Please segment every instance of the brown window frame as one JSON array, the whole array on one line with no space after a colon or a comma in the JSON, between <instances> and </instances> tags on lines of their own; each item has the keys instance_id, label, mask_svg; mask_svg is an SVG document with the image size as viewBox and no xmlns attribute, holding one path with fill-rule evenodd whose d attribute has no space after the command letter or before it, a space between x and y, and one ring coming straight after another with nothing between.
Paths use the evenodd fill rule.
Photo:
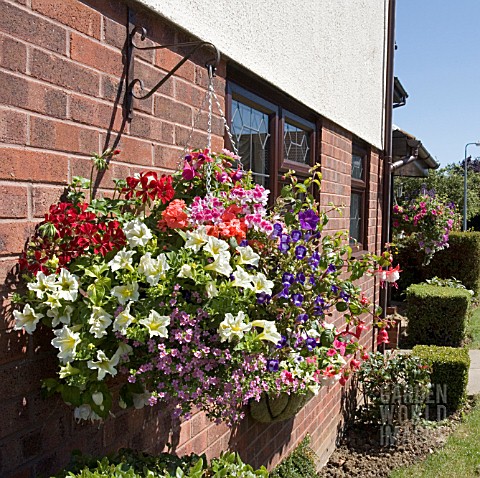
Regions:
<instances>
[{"instance_id":1,"label":"brown window frame","mask_svg":"<svg viewBox=\"0 0 480 478\"><path fill-rule=\"evenodd\" d=\"M369 210L369 188L370 166L370 149L368 146L356 141L352 142L352 162L353 160L353 155L361 156L363 159L362 179L351 177L351 192L350 197L351 199L353 194L357 194L361 196L360 207L361 205L361 211L359 239L356 243L351 239L350 244L354 251L364 251L368 249L368 232ZM350 207L352 203L350 199Z\"/></svg>"},{"instance_id":2,"label":"brown window frame","mask_svg":"<svg viewBox=\"0 0 480 478\"><path fill-rule=\"evenodd\" d=\"M309 177L308 171L319 159L317 142L319 137L320 123L318 117L294 100L287 98L282 93L270 86L254 79L240 70L231 68L227 75L226 96L226 116L228 124L231 124L232 116L232 100L237 100L269 115L269 122L270 144L268 162L269 160L269 186L272 200L280 194L282 183L281 177L284 172L294 169L299 179ZM284 134L285 122L309 132L309 159L308 164L287 160L284 153Z\"/></svg>"}]
</instances>

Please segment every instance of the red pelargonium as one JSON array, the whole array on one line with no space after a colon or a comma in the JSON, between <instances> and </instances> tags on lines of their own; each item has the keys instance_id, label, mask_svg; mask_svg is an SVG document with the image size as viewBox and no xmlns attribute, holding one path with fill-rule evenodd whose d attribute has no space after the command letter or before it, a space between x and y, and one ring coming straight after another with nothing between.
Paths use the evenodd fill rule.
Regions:
<instances>
[{"instance_id":1,"label":"red pelargonium","mask_svg":"<svg viewBox=\"0 0 480 478\"><path fill-rule=\"evenodd\" d=\"M150 171L140 173L139 177L127 177L126 180L127 186L122 191L125 195L125 199L131 199L133 196L141 199L144 204L148 201L160 200L164 204L172 200L175 194L175 191L172 185L173 181L172 176L163 174L159 177L156 172Z\"/></svg>"}]
</instances>

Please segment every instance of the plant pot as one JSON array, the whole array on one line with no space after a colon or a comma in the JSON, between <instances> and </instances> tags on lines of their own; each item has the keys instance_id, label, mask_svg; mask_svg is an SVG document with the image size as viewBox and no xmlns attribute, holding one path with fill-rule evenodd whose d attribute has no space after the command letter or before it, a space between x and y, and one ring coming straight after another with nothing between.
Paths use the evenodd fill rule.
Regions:
<instances>
[{"instance_id":1,"label":"plant pot","mask_svg":"<svg viewBox=\"0 0 480 478\"><path fill-rule=\"evenodd\" d=\"M263 423L269 423L283 421L291 418L296 415L301 408L305 405L308 400L314 396L310 392L306 394L291 394L283 393L271 396L264 393L259 401L250 401L250 415L257 421Z\"/></svg>"}]
</instances>

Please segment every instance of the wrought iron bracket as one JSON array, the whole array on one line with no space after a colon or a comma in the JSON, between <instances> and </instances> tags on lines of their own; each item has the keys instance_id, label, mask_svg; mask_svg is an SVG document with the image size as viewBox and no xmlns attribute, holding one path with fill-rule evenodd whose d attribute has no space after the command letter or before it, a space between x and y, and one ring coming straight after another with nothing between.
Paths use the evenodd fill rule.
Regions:
<instances>
[{"instance_id":1,"label":"wrought iron bracket","mask_svg":"<svg viewBox=\"0 0 480 478\"><path fill-rule=\"evenodd\" d=\"M212 50L214 56L207 61L205 66L211 75L215 77L215 73L220 61L220 53L214 44L204 41L190 42L171 44L156 46L140 46L134 41L138 36L142 42L146 39L147 32L144 27L137 26L130 22L129 27L127 54L127 95L126 100L127 116L130 121L133 117L133 103L134 99L143 100L150 97L197 51L203 47L206 47ZM134 67L135 59L135 53L137 50L142 51L163 49L167 48L172 49L182 48L189 47L188 51L178 63L149 91L144 92L144 84L142 80L135 77ZM135 91L138 84L140 92Z\"/></svg>"}]
</instances>

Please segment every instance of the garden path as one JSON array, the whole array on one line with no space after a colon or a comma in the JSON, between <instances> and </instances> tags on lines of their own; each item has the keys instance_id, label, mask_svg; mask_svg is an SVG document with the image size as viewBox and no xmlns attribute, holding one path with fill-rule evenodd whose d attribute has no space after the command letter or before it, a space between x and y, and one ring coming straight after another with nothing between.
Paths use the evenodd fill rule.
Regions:
<instances>
[{"instance_id":1,"label":"garden path","mask_svg":"<svg viewBox=\"0 0 480 478\"><path fill-rule=\"evenodd\" d=\"M470 395L480 393L480 350L469 350L469 354L471 362L469 372L469 377L467 389L467 393Z\"/></svg>"}]
</instances>

